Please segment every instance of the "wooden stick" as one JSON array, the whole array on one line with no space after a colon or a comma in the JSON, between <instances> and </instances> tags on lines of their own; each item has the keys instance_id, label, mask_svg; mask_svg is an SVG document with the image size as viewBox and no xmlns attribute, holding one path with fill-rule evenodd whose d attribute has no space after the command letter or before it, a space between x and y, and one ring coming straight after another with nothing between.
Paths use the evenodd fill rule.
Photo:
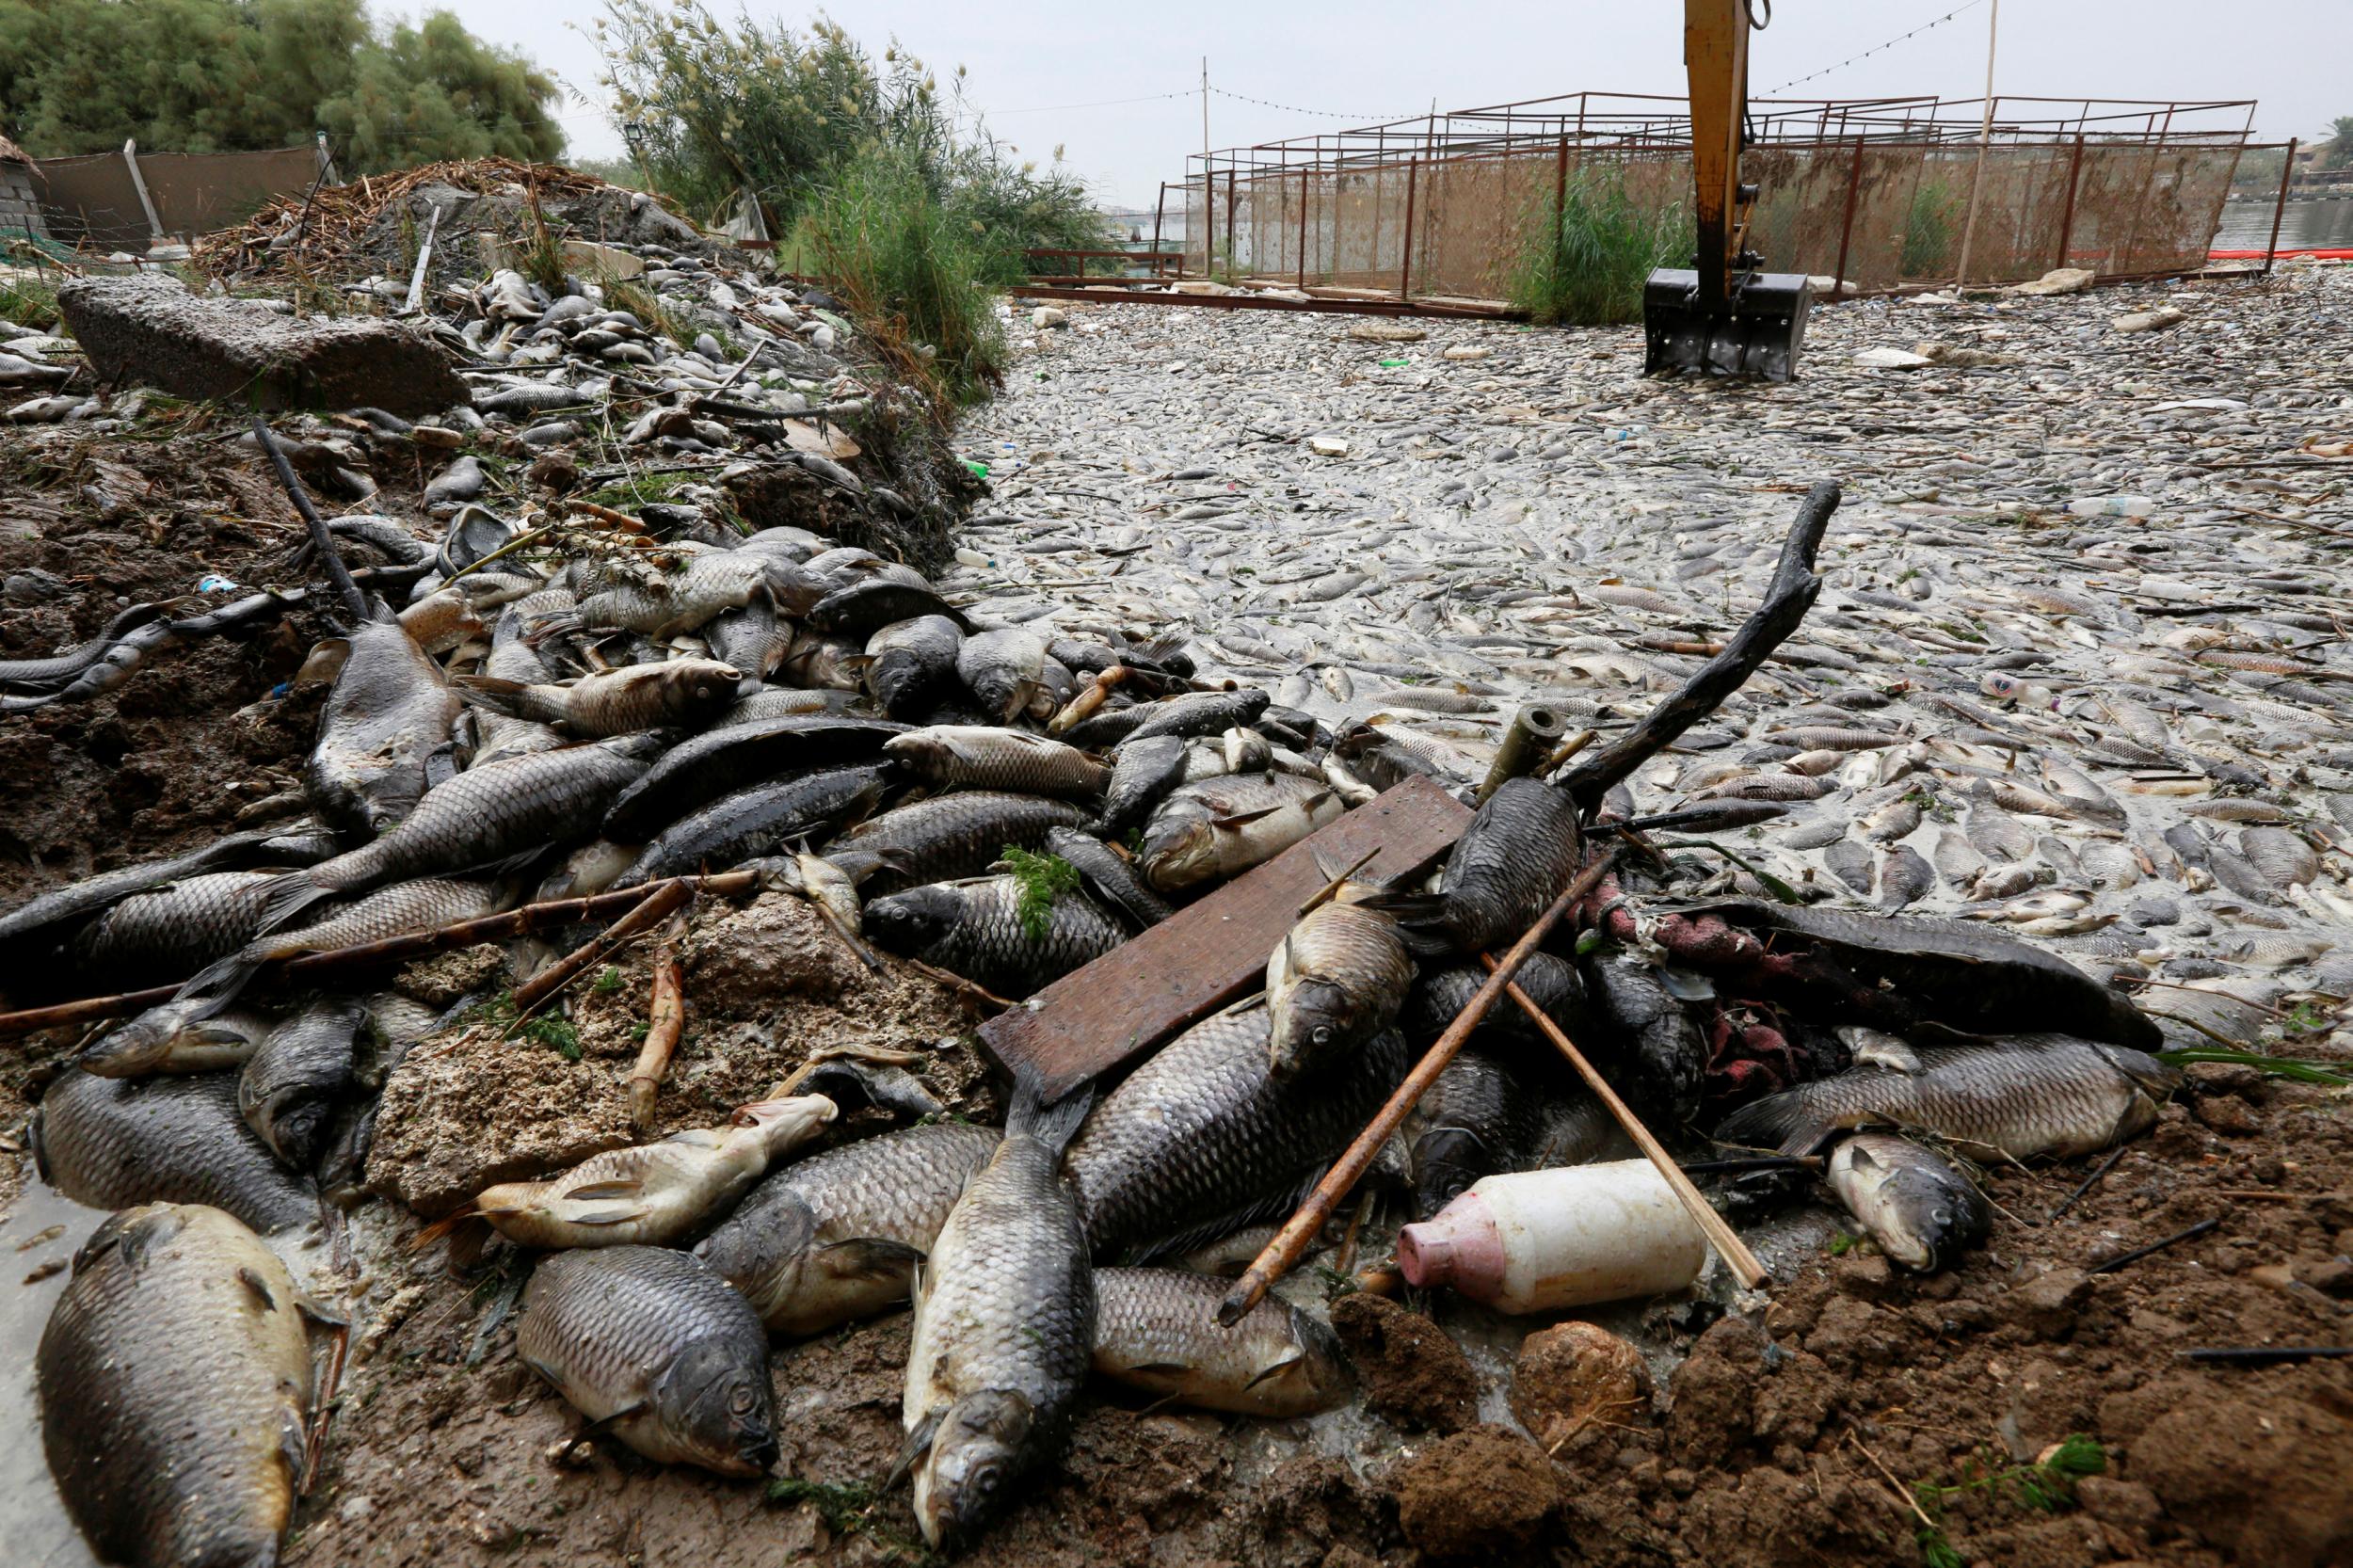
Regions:
<instances>
[{"instance_id":1,"label":"wooden stick","mask_svg":"<svg viewBox=\"0 0 2353 1568\"><path fill-rule=\"evenodd\" d=\"M297 1494L307 1496L314 1486L325 1451L328 1429L348 1355L350 1330L348 1321L332 1324L329 1353L314 1418L306 1436L306 1456Z\"/></svg>"},{"instance_id":2,"label":"wooden stick","mask_svg":"<svg viewBox=\"0 0 2353 1568\"><path fill-rule=\"evenodd\" d=\"M502 913L394 937L302 955L284 964L284 978L309 981L325 971L349 966L392 961L598 919L635 907L650 892L676 883L687 885L696 892L729 896L754 888L760 880L757 872L731 872L704 876L677 878L588 897L542 902ZM134 992L104 996L0 1016L0 1039L130 1013L170 1000L180 986L167 985Z\"/></svg>"},{"instance_id":3,"label":"wooden stick","mask_svg":"<svg viewBox=\"0 0 2353 1568\"><path fill-rule=\"evenodd\" d=\"M1769 1277L1759 1260L1711 1206L1675 1161L1555 1021L1515 984L1507 984L1504 990L1564 1056L1666 1181L1683 1207L1745 1288L1755 1289ZM1498 971L1497 961L1482 952L1478 960L1493 974Z\"/></svg>"},{"instance_id":4,"label":"wooden stick","mask_svg":"<svg viewBox=\"0 0 2353 1568\"><path fill-rule=\"evenodd\" d=\"M1764 602L1725 645L1724 650L1704 665L1629 732L1578 761L1562 781L1589 815L1611 788L1631 775L1647 760L1718 709L1799 626L1821 591L1822 580L1813 569L1815 556L1831 518L1840 504L1841 491L1836 482L1822 481L1810 488L1785 544Z\"/></svg>"},{"instance_id":5,"label":"wooden stick","mask_svg":"<svg viewBox=\"0 0 2353 1568\"><path fill-rule=\"evenodd\" d=\"M1229 1328L1262 1300L1271 1283L1299 1262L1343 1196L1352 1189L1410 1111L1449 1064L1501 995L1516 971L1573 906L1595 888L1614 863L1615 851L1607 851L1577 875L1508 952L1487 980L1277 1234L1268 1243L1217 1309L1220 1323Z\"/></svg>"},{"instance_id":6,"label":"wooden stick","mask_svg":"<svg viewBox=\"0 0 2353 1568\"><path fill-rule=\"evenodd\" d=\"M283 488L305 523L319 562L353 620L365 625L369 616L368 603L338 551L330 530L316 510L263 414L257 410L253 416L253 427L258 442L275 469Z\"/></svg>"},{"instance_id":7,"label":"wooden stick","mask_svg":"<svg viewBox=\"0 0 2353 1568\"><path fill-rule=\"evenodd\" d=\"M632 909L600 936L585 942L516 989L512 997L520 1019L565 986L581 972L635 934L643 931L691 901L696 891L688 878L664 881L643 894Z\"/></svg>"},{"instance_id":8,"label":"wooden stick","mask_svg":"<svg viewBox=\"0 0 2353 1568\"><path fill-rule=\"evenodd\" d=\"M652 989L648 1033L627 1083L632 1125L641 1136L649 1136L660 1087L680 1038L683 1021L682 976L675 944L664 940L654 955Z\"/></svg>"}]
</instances>

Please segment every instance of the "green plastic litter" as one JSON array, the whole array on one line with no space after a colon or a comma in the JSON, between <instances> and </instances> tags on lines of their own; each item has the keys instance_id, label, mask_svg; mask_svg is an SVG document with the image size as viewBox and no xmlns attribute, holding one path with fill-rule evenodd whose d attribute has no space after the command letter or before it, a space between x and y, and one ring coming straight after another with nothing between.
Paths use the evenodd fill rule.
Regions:
<instances>
[{"instance_id":1,"label":"green plastic litter","mask_svg":"<svg viewBox=\"0 0 2353 1568\"><path fill-rule=\"evenodd\" d=\"M986 464L977 461L967 459L967 466L976 477L988 478L990 471Z\"/></svg>"},{"instance_id":2,"label":"green plastic litter","mask_svg":"<svg viewBox=\"0 0 2353 1568\"><path fill-rule=\"evenodd\" d=\"M1411 360L1403 359L1394 359L1378 361L1383 368L1401 368L1410 365Z\"/></svg>"}]
</instances>

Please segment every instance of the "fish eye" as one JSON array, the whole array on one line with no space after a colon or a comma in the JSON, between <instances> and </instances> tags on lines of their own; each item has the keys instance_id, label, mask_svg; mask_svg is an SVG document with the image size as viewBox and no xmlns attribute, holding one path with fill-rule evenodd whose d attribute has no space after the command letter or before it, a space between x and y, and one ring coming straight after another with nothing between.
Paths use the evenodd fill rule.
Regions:
<instances>
[{"instance_id":1,"label":"fish eye","mask_svg":"<svg viewBox=\"0 0 2353 1568\"><path fill-rule=\"evenodd\" d=\"M758 1402L750 1385L738 1384L730 1392L728 1398L728 1407L730 1414L738 1416L748 1415Z\"/></svg>"},{"instance_id":2,"label":"fish eye","mask_svg":"<svg viewBox=\"0 0 2353 1568\"><path fill-rule=\"evenodd\" d=\"M998 1468L993 1465L984 1467L977 1472L974 1479L977 1488L985 1496L993 1496L998 1489L1000 1478Z\"/></svg>"},{"instance_id":3,"label":"fish eye","mask_svg":"<svg viewBox=\"0 0 2353 1568\"><path fill-rule=\"evenodd\" d=\"M1317 1026L1311 1032L1310 1038L1314 1044L1321 1046L1330 1044L1335 1032L1329 1024Z\"/></svg>"}]
</instances>

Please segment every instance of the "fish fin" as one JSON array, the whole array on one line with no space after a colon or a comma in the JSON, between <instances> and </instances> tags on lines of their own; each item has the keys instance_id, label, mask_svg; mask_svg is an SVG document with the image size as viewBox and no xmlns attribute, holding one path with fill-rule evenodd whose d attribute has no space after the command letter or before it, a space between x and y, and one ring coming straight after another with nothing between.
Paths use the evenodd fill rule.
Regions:
<instances>
[{"instance_id":1,"label":"fish fin","mask_svg":"<svg viewBox=\"0 0 2353 1568\"><path fill-rule=\"evenodd\" d=\"M882 1490L887 1492L894 1489L910 1476L915 1466L929 1449L944 1412L936 1412L925 1416L910 1432L883 1483Z\"/></svg>"},{"instance_id":2,"label":"fish fin","mask_svg":"<svg viewBox=\"0 0 2353 1568\"><path fill-rule=\"evenodd\" d=\"M565 716L563 702L534 692L533 683L488 676L474 675L452 678L450 684L456 695L466 704L510 718L547 723L557 722Z\"/></svg>"},{"instance_id":3,"label":"fish fin","mask_svg":"<svg viewBox=\"0 0 2353 1568\"><path fill-rule=\"evenodd\" d=\"M597 1227L626 1224L644 1219L650 1210L643 1206L600 1209L585 1213L568 1213L561 1218L565 1224Z\"/></svg>"},{"instance_id":4,"label":"fish fin","mask_svg":"<svg viewBox=\"0 0 2353 1568\"><path fill-rule=\"evenodd\" d=\"M1196 1369L1186 1364L1176 1362L1148 1362L1130 1364L1122 1367L1118 1369L1125 1374L1135 1375L1139 1374L1160 1377L1175 1377L1188 1374Z\"/></svg>"},{"instance_id":5,"label":"fish fin","mask_svg":"<svg viewBox=\"0 0 2353 1568\"><path fill-rule=\"evenodd\" d=\"M648 1400L638 1400L601 1417L584 1422L582 1431L582 1436L592 1438L607 1435L619 1424L643 1414L648 1409Z\"/></svg>"},{"instance_id":6,"label":"fish fin","mask_svg":"<svg viewBox=\"0 0 2353 1568\"><path fill-rule=\"evenodd\" d=\"M310 871L297 871L285 873L274 879L264 887L264 919L259 930L264 933L276 931L316 904L333 895L338 890L313 882Z\"/></svg>"},{"instance_id":7,"label":"fish fin","mask_svg":"<svg viewBox=\"0 0 2353 1568\"><path fill-rule=\"evenodd\" d=\"M225 1009L234 1001L261 968L260 960L248 956L249 950L242 950L210 964L183 984L174 1000L200 998L216 1012Z\"/></svg>"},{"instance_id":8,"label":"fish fin","mask_svg":"<svg viewBox=\"0 0 2353 1568\"><path fill-rule=\"evenodd\" d=\"M292 1408L281 1407L280 1414L280 1452L286 1464L290 1482L297 1493L307 1469L310 1445L308 1432L301 1413ZM275 1543L266 1558L248 1558L247 1561L266 1568L276 1560Z\"/></svg>"},{"instance_id":9,"label":"fish fin","mask_svg":"<svg viewBox=\"0 0 2353 1568\"><path fill-rule=\"evenodd\" d=\"M1310 856L1319 874L1325 878L1324 886L1299 906L1299 914L1303 917L1316 908L1336 899L1359 872L1381 853L1381 846L1377 845L1362 855L1352 864L1335 874L1325 863L1321 848L1311 847Z\"/></svg>"},{"instance_id":10,"label":"fish fin","mask_svg":"<svg viewBox=\"0 0 2353 1568\"><path fill-rule=\"evenodd\" d=\"M1231 831L1259 821L1286 808L1289 803L1250 811L1210 819L1209 824L1213 830Z\"/></svg>"},{"instance_id":11,"label":"fish fin","mask_svg":"<svg viewBox=\"0 0 2353 1568\"><path fill-rule=\"evenodd\" d=\"M827 1245L817 1252L813 1260L826 1275L838 1279L882 1280L904 1268L920 1266L926 1256L920 1249L903 1243L881 1239L859 1239Z\"/></svg>"},{"instance_id":12,"label":"fish fin","mask_svg":"<svg viewBox=\"0 0 2353 1568\"><path fill-rule=\"evenodd\" d=\"M450 1236L467 1220L480 1217L480 1212L470 1203L455 1212L422 1228L409 1241L409 1251L420 1251Z\"/></svg>"},{"instance_id":13,"label":"fish fin","mask_svg":"<svg viewBox=\"0 0 2353 1568\"><path fill-rule=\"evenodd\" d=\"M1245 1388L1254 1388L1263 1383L1287 1371L1304 1359L1304 1352L1295 1350L1281 1357L1259 1371L1245 1384Z\"/></svg>"},{"instance_id":14,"label":"fish fin","mask_svg":"<svg viewBox=\"0 0 2353 1568\"><path fill-rule=\"evenodd\" d=\"M236 1278L253 1296L264 1310L276 1312L280 1304L269 1288L268 1283L261 1274L250 1267L241 1266L236 1272Z\"/></svg>"},{"instance_id":15,"label":"fish fin","mask_svg":"<svg viewBox=\"0 0 2353 1568\"><path fill-rule=\"evenodd\" d=\"M616 1179L592 1183L570 1189L562 1195L568 1200L593 1200L639 1196L643 1191L643 1181L630 1179Z\"/></svg>"},{"instance_id":16,"label":"fish fin","mask_svg":"<svg viewBox=\"0 0 2353 1568\"><path fill-rule=\"evenodd\" d=\"M1175 1255L1193 1251L1256 1224L1291 1217L1305 1195L1320 1182L1327 1166L1318 1164L1296 1184L1193 1225L1133 1245L1125 1261L1132 1265L1144 1265Z\"/></svg>"},{"instance_id":17,"label":"fish fin","mask_svg":"<svg viewBox=\"0 0 2353 1568\"><path fill-rule=\"evenodd\" d=\"M1095 1095L1091 1087L1075 1090L1050 1105L1044 1099L1040 1081L1032 1073L1017 1074L1015 1096L1006 1123L1006 1134L1027 1136L1059 1154L1067 1145L1092 1108Z\"/></svg>"}]
</instances>

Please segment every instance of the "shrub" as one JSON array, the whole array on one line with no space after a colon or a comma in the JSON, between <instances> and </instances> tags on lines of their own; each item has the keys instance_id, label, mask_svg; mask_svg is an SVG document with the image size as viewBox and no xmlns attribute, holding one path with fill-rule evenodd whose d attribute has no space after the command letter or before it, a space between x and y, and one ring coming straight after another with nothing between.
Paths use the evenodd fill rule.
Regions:
<instances>
[{"instance_id":1,"label":"shrub","mask_svg":"<svg viewBox=\"0 0 2353 1568\"><path fill-rule=\"evenodd\" d=\"M1557 226L1548 211L1540 211L1510 277L1509 298L1540 324L1609 325L1639 320L1642 313L1642 287L1649 273L1657 266L1687 265L1696 241L1692 218L1681 202L1648 209L1633 197L1621 171L1606 168L1581 170L1566 182Z\"/></svg>"},{"instance_id":2,"label":"shrub","mask_svg":"<svg viewBox=\"0 0 2353 1568\"><path fill-rule=\"evenodd\" d=\"M1962 215L1963 199L1956 184L1925 167L1913 193L1906 215L1900 258L1900 277L1911 279L1939 276L1948 268Z\"/></svg>"}]
</instances>

